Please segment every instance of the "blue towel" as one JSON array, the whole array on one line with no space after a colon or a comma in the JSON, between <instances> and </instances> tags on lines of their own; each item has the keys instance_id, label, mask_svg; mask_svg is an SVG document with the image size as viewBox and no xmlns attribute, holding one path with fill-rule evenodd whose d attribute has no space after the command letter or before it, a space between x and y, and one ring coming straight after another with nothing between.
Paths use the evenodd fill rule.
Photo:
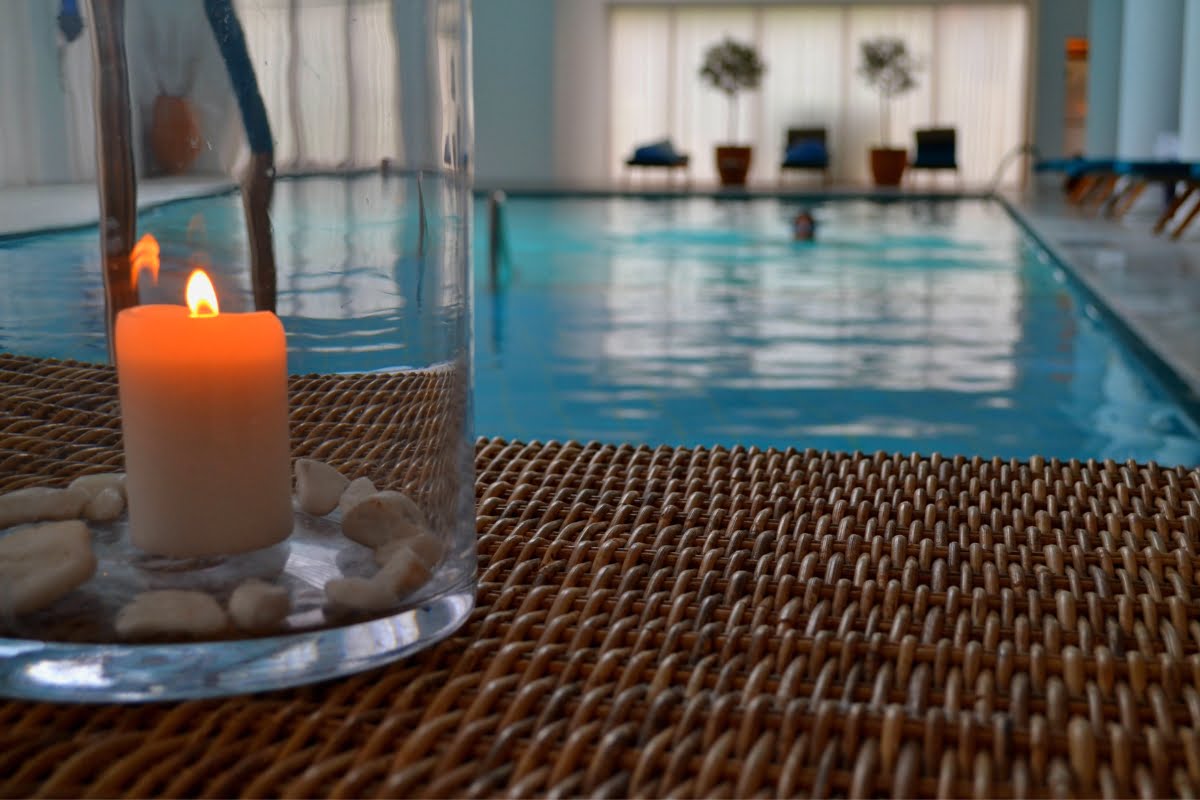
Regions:
<instances>
[{"instance_id":1,"label":"blue towel","mask_svg":"<svg viewBox=\"0 0 1200 800\"><path fill-rule=\"evenodd\" d=\"M1099 158L1081 158L1072 163L1067 165L1065 172L1068 178L1078 178L1086 175L1098 173L1111 172L1115 165L1115 159Z\"/></svg>"},{"instance_id":2,"label":"blue towel","mask_svg":"<svg viewBox=\"0 0 1200 800\"><path fill-rule=\"evenodd\" d=\"M1074 156L1076 157L1042 159L1037 161L1034 166L1034 171L1038 173L1053 172L1065 172L1071 169L1083 161L1082 157Z\"/></svg>"},{"instance_id":3,"label":"blue towel","mask_svg":"<svg viewBox=\"0 0 1200 800\"><path fill-rule=\"evenodd\" d=\"M1189 178L1192 173L1192 164L1173 160L1118 160L1113 165L1113 171L1120 175L1134 176L1149 180L1183 180Z\"/></svg>"},{"instance_id":4,"label":"blue towel","mask_svg":"<svg viewBox=\"0 0 1200 800\"><path fill-rule=\"evenodd\" d=\"M826 166L828 162L828 153L825 145L820 140L812 139L805 139L795 143L787 149L784 162L785 166Z\"/></svg>"}]
</instances>

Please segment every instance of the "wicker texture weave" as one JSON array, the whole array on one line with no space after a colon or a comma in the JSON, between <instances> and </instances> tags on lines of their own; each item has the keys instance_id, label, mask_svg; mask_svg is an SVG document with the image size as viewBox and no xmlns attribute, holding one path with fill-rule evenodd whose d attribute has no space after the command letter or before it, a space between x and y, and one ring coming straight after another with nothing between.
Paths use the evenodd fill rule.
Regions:
<instances>
[{"instance_id":1,"label":"wicker texture weave","mask_svg":"<svg viewBox=\"0 0 1200 800\"><path fill-rule=\"evenodd\" d=\"M1140 796L1193 795L1200 789L1200 630L1195 610L1200 471L1151 465L770 451L645 448L480 441L476 454L480 580L477 611L458 635L394 666L318 686L226 700L123 707L0 702L0 794L8 796L793 796ZM2 357L0 361L0 489L115 465L120 458L111 372L103 368ZM353 378L301 379L293 384L293 429L303 431L305 408L327 396L354 405ZM346 441L329 455L349 463L373 443Z\"/></svg>"}]
</instances>

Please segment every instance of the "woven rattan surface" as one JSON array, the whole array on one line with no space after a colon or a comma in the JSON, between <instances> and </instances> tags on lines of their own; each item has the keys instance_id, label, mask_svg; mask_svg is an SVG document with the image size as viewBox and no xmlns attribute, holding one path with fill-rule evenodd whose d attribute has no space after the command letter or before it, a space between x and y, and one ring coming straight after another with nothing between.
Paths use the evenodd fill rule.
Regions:
<instances>
[{"instance_id":1,"label":"woven rattan surface","mask_svg":"<svg viewBox=\"0 0 1200 800\"><path fill-rule=\"evenodd\" d=\"M390 668L314 687L225 700L123 707L0 702L0 794L78 796L745 796L840 795L950 796L1193 795L1200 789L1200 626L1195 610L1200 471L1152 465L786 451L676 449L488 440L477 444L479 607L458 635ZM103 368L0 356L0 489L51 481L121 461L111 372ZM330 401L354 406L359 378L294 378L292 389L296 450L306 447L305 409ZM344 441L323 456L350 461L372 443Z\"/></svg>"}]
</instances>

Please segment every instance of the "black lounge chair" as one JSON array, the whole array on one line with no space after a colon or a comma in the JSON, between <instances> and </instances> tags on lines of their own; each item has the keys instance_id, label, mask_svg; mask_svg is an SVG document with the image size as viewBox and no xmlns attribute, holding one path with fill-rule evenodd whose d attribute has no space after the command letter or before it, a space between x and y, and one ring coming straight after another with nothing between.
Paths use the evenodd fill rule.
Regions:
<instances>
[{"instance_id":1,"label":"black lounge chair","mask_svg":"<svg viewBox=\"0 0 1200 800\"><path fill-rule=\"evenodd\" d=\"M958 165L956 155L956 128L930 128L915 131L916 149L914 157L908 166L909 170L943 171L952 171L958 176Z\"/></svg>"}]
</instances>

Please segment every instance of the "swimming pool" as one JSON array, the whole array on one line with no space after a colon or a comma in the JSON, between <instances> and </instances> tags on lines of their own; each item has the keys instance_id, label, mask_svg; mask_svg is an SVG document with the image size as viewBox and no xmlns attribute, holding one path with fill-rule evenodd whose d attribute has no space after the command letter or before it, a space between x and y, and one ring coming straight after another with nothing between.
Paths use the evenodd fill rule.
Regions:
<instances>
[{"instance_id":1,"label":"swimming pool","mask_svg":"<svg viewBox=\"0 0 1200 800\"><path fill-rule=\"evenodd\" d=\"M817 206L818 243L792 243L789 224L798 203L777 200L520 199L507 207L512 270L497 292L477 290L476 353L481 430L504 430L521 437L564 436L663 443L735 443L851 450L1110 457L1195 463L1200 452L1195 421L1038 245L994 202L983 200L881 202L831 201Z\"/></svg>"},{"instance_id":2,"label":"swimming pool","mask_svg":"<svg viewBox=\"0 0 1200 800\"><path fill-rule=\"evenodd\" d=\"M779 199L521 197L510 199L504 213L505 257L495 285L487 268L484 201L476 203L475 302L476 432L522 439L574 439L686 445L734 444L847 450L1152 459L1165 463L1200 463L1200 429L1187 409L1043 250L995 203L983 200L877 202L833 199L815 206L818 242L792 243L789 222L799 204ZM355 370L357 353L385 351L407 336L403 321L370 314L373 292L405 291L394 225L381 224L374 177L312 178L280 183L273 213L280 271L280 312L292 338L288 364L294 372ZM0 347L24 354L103 359L101 285L95 268L95 231L75 231L0 242ZM212 262L244 259L237 197L225 196L171 204L142 214L144 229L187 226L202 216ZM319 302L361 304L363 324L355 330L327 330L320 325ZM321 263L351 264L351 285L329 286L322 282Z\"/></svg>"}]
</instances>

